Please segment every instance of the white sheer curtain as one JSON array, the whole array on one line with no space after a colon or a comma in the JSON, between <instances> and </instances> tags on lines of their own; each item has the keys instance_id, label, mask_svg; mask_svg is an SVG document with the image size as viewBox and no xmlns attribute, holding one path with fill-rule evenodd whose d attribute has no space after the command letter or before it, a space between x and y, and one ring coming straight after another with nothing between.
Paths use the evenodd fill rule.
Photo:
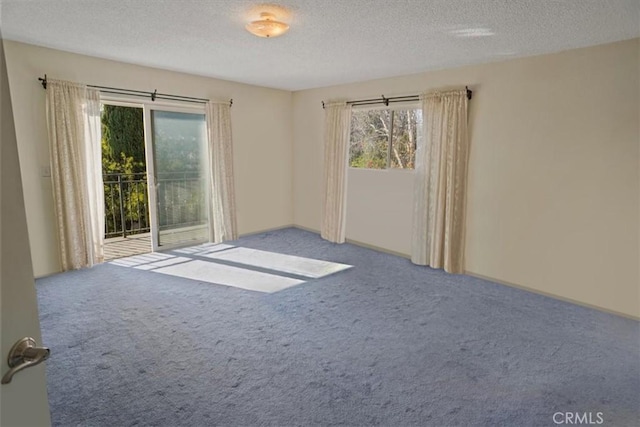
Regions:
<instances>
[{"instance_id":1,"label":"white sheer curtain","mask_svg":"<svg viewBox=\"0 0 640 427\"><path fill-rule=\"evenodd\" d=\"M346 186L348 162L348 152L350 136L351 108L346 102L327 104L325 108L324 161L323 209L321 225L321 237L331 242L340 243L345 242L346 226Z\"/></svg>"},{"instance_id":2,"label":"white sheer curtain","mask_svg":"<svg viewBox=\"0 0 640 427\"><path fill-rule=\"evenodd\" d=\"M217 243L228 240L233 240L238 237L237 226L234 183L233 162L233 151L231 125L230 105L228 101L223 103L211 102L206 103L206 117L208 133L209 160L211 193L210 240Z\"/></svg>"},{"instance_id":3,"label":"white sheer curtain","mask_svg":"<svg viewBox=\"0 0 640 427\"><path fill-rule=\"evenodd\" d=\"M467 125L468 99L465 89L442 92L435 92L421 96L423 113L423 137L416 152L414 198L414 208L412 254L412 263L443 269L451 273L462 273L464 269L464 237L467 170L469 147Z\"/></svg>"},{"instance_id":4,"label":"white sheer curtain","mask_svg":"<svg viewBox=\"0 0 640 427\"><path fill-rule=\"evenodd\" d=\"M63 271L91 266L103 261L104 225L104 202L101 159L101 140L100 97L99 91L76 83L47 79L46 111L50 148L52 185L60 247L61 263Z\"/></svg>"}]
</instances>

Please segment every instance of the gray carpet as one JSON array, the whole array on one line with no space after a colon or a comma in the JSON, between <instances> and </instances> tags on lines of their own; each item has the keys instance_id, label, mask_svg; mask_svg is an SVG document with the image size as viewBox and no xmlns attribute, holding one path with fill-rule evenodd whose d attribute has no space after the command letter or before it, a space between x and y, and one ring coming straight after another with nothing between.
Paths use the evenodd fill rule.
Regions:
<instances>
[{"instance_id":1,"label":"gray carpet","mask_svg":"<svg viewBox=\"0 0 640 427\"><path fill-rule=\"evenodd\" d=\"M463 425L554 426L553 413L563 412L602 414L604 425L637 426L640 419L640 328L638 322L481 280L415 266L405 259L350 245L333 245L306 231L287 229L239 239L236 245L354 265L350 270L270 294L199 282L107 264L37 280L37 288L44 340L53 352L47 364L48 390L54 426L125 426L142 425L183 426L324 425L445 426Z\"/></svg>"}]
</instances>

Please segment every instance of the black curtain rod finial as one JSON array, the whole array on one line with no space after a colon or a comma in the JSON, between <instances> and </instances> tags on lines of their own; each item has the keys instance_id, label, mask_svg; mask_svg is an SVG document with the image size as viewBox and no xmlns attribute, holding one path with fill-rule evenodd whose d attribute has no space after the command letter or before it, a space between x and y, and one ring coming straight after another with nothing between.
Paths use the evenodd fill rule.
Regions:
<instances>
[{"instance_id":1,"label":"black curtain rod finial","mask_svg":"<svg viewBox=\"0 0 640 427\"><path fill-rule=\"evenodd\" d=\"M469 89L467 85L466 87L465 85L466 93L468 100L471 100L472 98L473 93L472 90Z\"/></svg>"}]
</instances>

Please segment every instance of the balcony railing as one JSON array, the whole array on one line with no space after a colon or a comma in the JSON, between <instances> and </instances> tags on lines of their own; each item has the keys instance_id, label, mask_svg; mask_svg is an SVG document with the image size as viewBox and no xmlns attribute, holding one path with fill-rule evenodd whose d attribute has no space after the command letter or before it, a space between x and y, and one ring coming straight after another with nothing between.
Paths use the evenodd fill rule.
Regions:
<instances>
[{"instance_id":1,"label":"balcony railing","mask_svg":"<svg viewBox=\"0 0 640 427\"><path fill-rule=\"evenodd\" d=\"M105 238L145 233L150 231L148 185L145 173L112 173L103 175L105 204ZM206 216L203 178L196 172L178 172L159 174L157 184L158 221L160 230L164 230L191 226L206 223Z\"/></svg>"}]
</instances>

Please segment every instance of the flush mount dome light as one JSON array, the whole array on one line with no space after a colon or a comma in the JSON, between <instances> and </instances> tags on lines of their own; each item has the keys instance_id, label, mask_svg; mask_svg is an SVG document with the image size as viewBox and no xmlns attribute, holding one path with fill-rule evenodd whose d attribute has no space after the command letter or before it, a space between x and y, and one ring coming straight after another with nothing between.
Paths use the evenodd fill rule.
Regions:
<instances>
[{"instance_id":1,"label":"flush mount dome light","mask_svg":"<svg viewBox=\"0 0 640 427\"><path fill-rule=\"evenodd\" d=\"M276 20L276 15L270 12L260 12L260 19L248 23L245 28L250 32L256 36L270 38L279 36L287 32L289 28L288 24Z\"/></svg>"}]
</instances>

